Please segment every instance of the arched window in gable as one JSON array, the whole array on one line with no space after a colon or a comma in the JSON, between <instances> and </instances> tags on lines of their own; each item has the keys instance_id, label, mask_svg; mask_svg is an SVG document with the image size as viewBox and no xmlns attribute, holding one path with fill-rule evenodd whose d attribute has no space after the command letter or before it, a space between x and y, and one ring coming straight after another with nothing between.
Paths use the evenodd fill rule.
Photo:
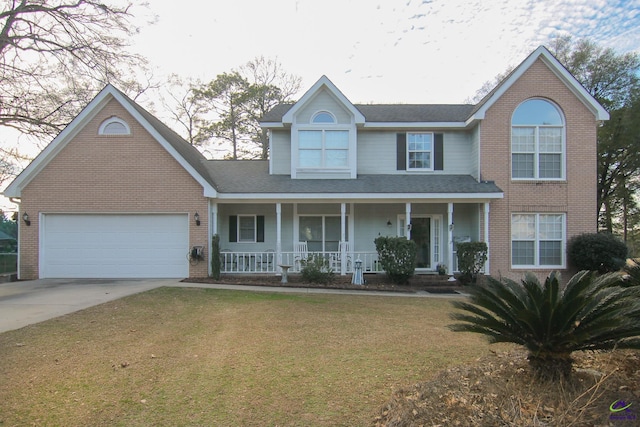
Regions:
<instances>
[{"instance_id":1,"label":"arched window in gable","mask_svg":"<svg viewBox=\"0 0 640 427\"><path fill-rule=\"evenodd\" d=\"M327 111L319 111L313 115L311 122L315 124L333 124L337 123L335 116L331 113Z\"/></svg>"},{"instance_id":2,"label":"arched window in gable","mask_svg":"<svg viewBox=\"0 0 640 427\"><path fill-rule=\"evenodd\" d=\"M119 118L114 116L109 118L102 122L99 128L98 135L130 135L131 131L129 125L123 120Z\"/></svg>"},{"instance_id":3,"label":"arched window in gable","mask_svg":"<svg viewBox=\"0 0 640 427\"><path fill-rule=\"evenodd\" d=\"M565 128L564 119L558 107L549 101L542 99L529 99L518 106L512 115L511 129L512 178L516 180L534 179L539 180L556 180L563 179L565 175Z\"/></svg>"}]
</instances>

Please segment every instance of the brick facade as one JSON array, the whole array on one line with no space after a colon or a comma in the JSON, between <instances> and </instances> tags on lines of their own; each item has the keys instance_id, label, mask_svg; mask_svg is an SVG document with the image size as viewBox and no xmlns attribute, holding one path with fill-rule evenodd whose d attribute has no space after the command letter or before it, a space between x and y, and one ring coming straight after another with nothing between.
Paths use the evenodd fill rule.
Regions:
<instances>
[{"instance_id":1,"label":"brick facade","mask_svg":"<svg viewBox=\"0 0 640 427\"><path fill-rule=\"evenodd\" d=\"M577 234L596 231L597 139L597 125L593 113L556 76L542 60L538 59L488 110L481 126L481 179L492 180L504 191L504 199L491 202L490 226L491 275L519 278L525 270L511 268L511 212L552 213L566 213L566 234L568 239ZM524 182L511 180L511 117L515 109L524 101L534 97L548 99L557 105L564 115L566 136L566 181L559 182L531 181ZM533 270L538 276L545 277L549 270Z\"/></svg>"},{"instance_id":2,"label":"brick facade","mask_svg":"<svg viewBox=\"0 0 640 427\"><path fill-rule=\"evenodd\" d=\"M45 213L189 213L189 245L202 245L208 249L208 201L203 195L203 187L113 98L101 111L80 129L79 133L53 158L23 190L22 195L21 213L28 212L32 226L20 223L21 266L20 279L34 279L39 277L39 215ZM131 134L126 136L98 135L98 128L103 121L113 115L127 122L131 129ZM190 267L190 276L206 276L208 272L207 260ZM200 214L201 224L198 228L191 219L196 211Z\"/></svg>"}]
</instances>

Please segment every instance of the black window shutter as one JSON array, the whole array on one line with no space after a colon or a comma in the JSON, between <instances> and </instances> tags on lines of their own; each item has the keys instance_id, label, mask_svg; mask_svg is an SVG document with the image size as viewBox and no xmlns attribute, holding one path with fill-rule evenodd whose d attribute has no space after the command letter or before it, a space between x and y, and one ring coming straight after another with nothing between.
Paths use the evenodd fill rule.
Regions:
<instances>
[{"instance_id":1,"label":"black window shutter","mask_svg":"<svg viewBox=\"0 0 640 427\"><path fill-rule=\"evenodd\" d=\"M397 133L397 170L406 170L406 133Z\"/></svg>"},{"instance_id":2,"label":"black window shutter","mask_svg":"<svg viewBox=\"0 0 640 427\"><path fill-rule=\"evenodd\" d=\"M264 237L265 232L264 228L265 224L265 217L263 216L257 216L256 219L256 225L257 229L256 232L256 236L257 242L264 242Z\"/></svg>"},{"instance_id":3,"label":"black window shutter","mask_svg":"<svg viewBox=\"0 0 640 427\"><path fill-rule=\"evenodd\" d=\"M443 170L443 133L435 133L434 136L434 170Z\"/></svg>"},{"instance_id":4,"label":"black window shutter","mask_svg":"<svg viewBox=\"0 0 640 427\"><path fill-rule=\"evenodd\" d=\"M229 217L229 242L237 242L237 225L238 217L234 215L230 216Z\"/></svg>"}]
</instances>

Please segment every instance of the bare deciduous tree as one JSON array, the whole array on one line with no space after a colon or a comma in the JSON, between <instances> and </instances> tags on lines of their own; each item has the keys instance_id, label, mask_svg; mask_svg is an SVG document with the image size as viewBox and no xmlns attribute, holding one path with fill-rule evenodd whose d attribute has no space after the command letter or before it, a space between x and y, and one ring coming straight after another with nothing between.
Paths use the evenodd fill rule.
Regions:
<instances>
[{"instance_id":1,"label":"bare deciduous tree","mask_svg":"<svg viewBox=\"0 0 640 427\"><path fill-rule=\"evenodd\" d=\"M127 52L129 39L139 31L132 22L131 5L117 6L105 1L85 0L4 0L0 13L0 127L8 127L38 139L49 139L60 131L92 98L107 83L114 83L121 89L134 94L142 93L147 88L137 83L140 79L140 72L145 72L146 61L142 56Z\"/></svg>"}]
</instances>

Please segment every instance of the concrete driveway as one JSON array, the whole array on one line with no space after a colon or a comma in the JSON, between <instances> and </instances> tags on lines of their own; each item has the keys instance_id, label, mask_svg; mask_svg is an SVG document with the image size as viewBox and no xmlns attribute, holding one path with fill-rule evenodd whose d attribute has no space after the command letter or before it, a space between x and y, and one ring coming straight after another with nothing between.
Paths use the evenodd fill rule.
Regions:
<instances>
[{"instance_id":1,"label":"concrete driveway","mask_svg":"<svg viewBox=\"0 0 640 427\"><path fill-rule=\"evenodd\" d=\"M41 280L0 283L0 333L16 329L113 300L163 286L181 286L179 279L145 279L139 280L81 279L43 279Z\"/></svg>"}]
</instances>

